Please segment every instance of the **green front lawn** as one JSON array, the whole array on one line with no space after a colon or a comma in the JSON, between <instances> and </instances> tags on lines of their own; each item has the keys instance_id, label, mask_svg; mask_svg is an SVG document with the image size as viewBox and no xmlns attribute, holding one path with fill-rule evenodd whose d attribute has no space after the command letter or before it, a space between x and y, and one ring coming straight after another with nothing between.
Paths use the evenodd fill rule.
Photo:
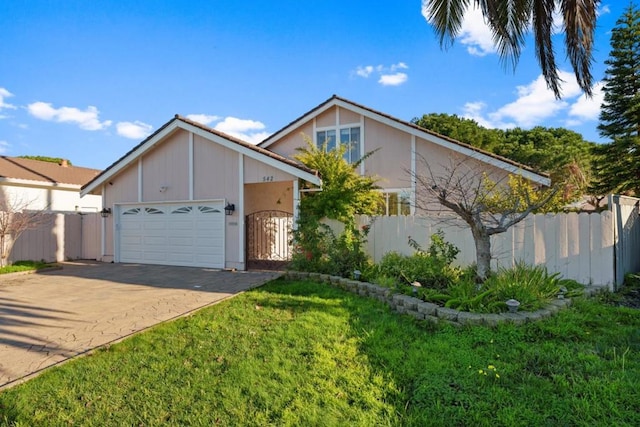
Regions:
<instances>
[{"instance_id":1,"label":"green front lawn","mask_svg":"<svg viewBox=\"0 0 640 427\"><path fill-rule=\"evenodd\" d=\"M278 281L158 328L49 371L24 384L0 393L0 411L7 425L417 425L523 425L640 425L640 315L638 310L608 306L596 300L580 300L550 320L519 327L504 325L495 329L421 325L410 319L392 313L385 305L318 283Z\"/></svg>"},{"instance_id":2,"label":"green front lawn","mask_svg":"<svg viewBox=\"0 0 640 427\"><path fill-rule=\"evenodd\" d=\"M0 267L0 274L4 274L11 273L27 271L34 271L53 266L54 264L38 261L17 261L11 265L2 267Z\"/></svg>"}]
</instances>

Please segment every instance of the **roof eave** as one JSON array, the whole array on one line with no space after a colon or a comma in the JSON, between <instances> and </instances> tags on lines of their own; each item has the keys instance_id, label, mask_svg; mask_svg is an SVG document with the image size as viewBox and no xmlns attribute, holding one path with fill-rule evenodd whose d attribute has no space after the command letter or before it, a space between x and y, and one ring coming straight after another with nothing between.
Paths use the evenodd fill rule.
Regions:
<instances>
[{"instance_id":1,"label":"roof eave","mask_svg":"<svg viewBox=\"0 0 640 427\"><path fill-rule=\"evenodd\" d=\"M288 124L270 136L258 145L264 149L275 143L283 136L327 110L335 106L352 110L364 116L416 136L420 138L460 153L499 168L522 176L531 182L548 187L552 184L548 175L540 173L525 165L483 150L437 133L430 131L412 123L404 121L340 97L334 94L333 96Z\"/></svg>"},{"instance_id":2,"label":"roof eave","mask_svg":"<svg viewBox=\"0 0 640 427\"><path fill-rule=\"evenodd\" d=\"M321 181L316 172L281 156L232 137L180 116L176 116L106 169L99 175L81 188L81 196L97 191L106 182L131 164L156 144L179 128L198 135L204 138L218 143L237 152L270 164L292 175L319 186Z\"/></svg>"},{"instance_id":3,"label":"roof eave","mask_svg":"<svg viewBox=\"0 0 640 427\"><path fill-rule=\"evenodd\" d=\"M52 188L58 190L75 190L77 191L81 189L81 185L77 184L62 183L50 181L38 180L31 180L14 178L4 177L0 177L0 183L18 186L29 187Z\"/></svg>"}]
</instances>

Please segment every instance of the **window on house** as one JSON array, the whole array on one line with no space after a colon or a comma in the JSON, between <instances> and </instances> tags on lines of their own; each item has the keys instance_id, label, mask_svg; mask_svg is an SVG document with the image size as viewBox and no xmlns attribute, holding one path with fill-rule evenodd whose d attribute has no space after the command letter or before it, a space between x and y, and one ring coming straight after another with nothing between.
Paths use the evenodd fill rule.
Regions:
<instances>
[{"instance_id":1,"label":"window on house","mask_svg":"<svg viewBox=\"0 0 640 427\"><path fill-rule=\"evenodd\" d=\"M336 146L336 130L324 130L322 131L318 131L316 135L317 137L317 146L320 147L326 143L326 150L329 151L333 150Z\"/></svg>"},{"instance_id":2,"label":"window on house","mask_svg":"<svg viewBox=\"0 0 640 427\"><path fill-rule=\"evenodd\" d=\"M347 147L344 156L345 160L350 163L354 163L360 159L360 151L361 141L360 126L355 127L342 127L337 129L320 130L316 132L316 138L317 146L320 147L326 143L326 149L331 150L337 147L338 143ZM337 134L339 134L339 141L337 138Z\"/></svg>"},{"instance_id":3,"label":"window on house","mask_svg":"<svg viewBox=\"0 0 640 427\"><path fill-rule=\"evenodd\" d=\"M397 191L383 192L383 200L379 208L379 214L387 216L407 215L411 215L410 202L410 190L401 190Z\"/></svg>"}]
</instances>

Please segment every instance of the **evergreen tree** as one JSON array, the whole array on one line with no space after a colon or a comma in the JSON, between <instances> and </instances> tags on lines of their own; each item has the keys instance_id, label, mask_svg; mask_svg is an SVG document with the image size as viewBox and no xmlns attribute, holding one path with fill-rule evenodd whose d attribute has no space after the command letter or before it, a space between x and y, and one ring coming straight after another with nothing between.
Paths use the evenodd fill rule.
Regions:
<instances>
[{"instance_id":1,"label":"evergreen tree","mask_svg":"<svg viewBox=\"0 0 640 427\"><path fill-rule=\"evenodd\" d=\"M607 64L603 90L605 94L600 116L600 124L598 128L602 136L611 138L612 142L598 146L593 150L598 159L594 164L594 181L591 187L591 193L598 194L617 193L635 195L640 194L640 11L631 4L618 20L611 36L611 50Z\"/></svg>"},{"instance_id":2,"label":"evergreen tree","mask_svg":"<svg viewBox=\"0 0 640 427\"><path fill-rule=\"evenodd\" d=\"M630 4L628 8L618 20L611 36L611 50L608 60L604 62L607 66L604 81L604 101L601 108L599 130L601 135L615 140L620 137L640 135L640 11Z\"/></svg>"}]
</instances>

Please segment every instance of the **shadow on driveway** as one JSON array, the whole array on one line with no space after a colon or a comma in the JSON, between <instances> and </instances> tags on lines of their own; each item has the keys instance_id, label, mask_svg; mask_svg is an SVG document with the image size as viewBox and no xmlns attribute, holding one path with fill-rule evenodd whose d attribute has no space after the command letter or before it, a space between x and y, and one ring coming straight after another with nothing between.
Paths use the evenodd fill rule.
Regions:
<instances>
[{"instance_id":1,"label":"shadow on driveway","mask_svg":"<svg viewBox=\"0 0 640 427\"><path fill-rule=\"evenodd\" d=\"M56 365L76 356L117 341L162 322L183 316L203 307L214 304L246 290L259 286L280 276L279 272L233 272L199 268L127 264L110 264L87 261L64 263L62 270L7 277L0 276L0 390L23 381L51 366Z\"/></svg>"}]
</instances>

